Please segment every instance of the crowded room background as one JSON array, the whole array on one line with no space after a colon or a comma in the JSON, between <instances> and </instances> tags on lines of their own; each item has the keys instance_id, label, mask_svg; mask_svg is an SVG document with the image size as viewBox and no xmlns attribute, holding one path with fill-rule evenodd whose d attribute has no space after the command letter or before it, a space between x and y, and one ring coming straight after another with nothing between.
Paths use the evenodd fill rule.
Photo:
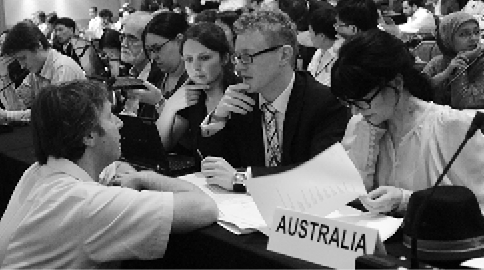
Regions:
<instances>
[{"instance_id":1,"label":"crowded room background","mask_svg":"<svg viewBox=\"0 0 484 270\"><path fill-rule=\"evenodd\" d=\"M336 144L341 144L360 176L367 193L354 200L350 205L372 214L405 217L415 195L437 184L464 187L484 210L484 140L480 110L484 110L484 49L482 31L484 24L484 2L480 0L116 0L16 1L2 0L0 6L0 144L9 144L1 135L20 130L28 134L29 147L19 147L14 151L25 151L22 166L13 165L0 171L5 186L0 201L0 268L99 268L117 266L125 260L153 260L163 258L174 235L186 235L214 225L220 214L217 202L200 187L178 177L195 173L206 180L207 185L227 193L251 194L246 188L247 180L291 170L313 159ZM478 242L467 236L452 241L469 241L476 245L467 249L484 249L484 225L483 221ZM451 158L453 163L445 176L439 177ZM475 253L457 258L453 263L471 258ZM8 163L0 150L0 166ZM452 159L455 152L461 153L458 159ZM465 138L468 146L459 148Z\"/></svg>"}]
</instances>

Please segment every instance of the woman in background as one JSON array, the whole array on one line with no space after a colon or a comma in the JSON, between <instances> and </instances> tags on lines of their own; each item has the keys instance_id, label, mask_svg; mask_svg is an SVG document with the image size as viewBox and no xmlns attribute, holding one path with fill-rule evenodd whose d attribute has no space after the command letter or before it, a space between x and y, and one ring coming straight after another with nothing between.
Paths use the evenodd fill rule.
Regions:
<instances>
[{"instance_id":1,"label":"woman in background","mask_svg":"<svg viewBox=\"0 0 484 270\"><path fill-rule=\"evenodd\" d=\"M238 82L233 65L230 60L232 50L222 28L213 23L203 22L190 27L181 42L180 51L182 55L189 78L188 83L181 87L167 100L158 120L157 125L163 145L168 149L173 148L184 134L189 134L194 156L198 157L197 151L214 154L219 143L199 145L198 140L201 135L200 124L209 112L215 108L224 94L225 88Z\"/></svg>"},{"instance_id":2,"label":"woman in background","mask_svg":"<svg viewBox=\"0 0 484 270\"><path fill-rule=\"evenodd\" d=\"M435 90L434 102L439 104L450 105L454 108L461 109L475 108L484 109L484 60L482 57L483 50L480 40L480 31L478 21L471 15L464 12L456 12L445 16L442 18L438 28L437 43L442 54L435 57L427 64L423 71L431 77L432 84Z\"/></svg>"}]
</instances>

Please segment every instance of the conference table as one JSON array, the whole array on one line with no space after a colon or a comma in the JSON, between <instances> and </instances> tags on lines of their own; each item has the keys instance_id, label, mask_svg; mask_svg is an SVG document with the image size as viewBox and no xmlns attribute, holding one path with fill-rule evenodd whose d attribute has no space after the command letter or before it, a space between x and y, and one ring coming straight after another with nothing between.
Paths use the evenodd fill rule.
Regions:
<instances>
[{"instance_id":1,"label":"conference table","mask_svg":"<svg viewBox=\"0 0 484 270\"><path fill-rule=\"evenodd\" d=\"M187 234L179 235L171 235L165 256L161 259L150 261L127 261L122 264L123 268L181 268L185 269L192 268L263 268L306 269L325 268L324 266L315 264L302 260L280 254L267 250L268 237L259 232L243 235L236 235L228 231L217 224L214 224ZM1 194L0 205L2 214L5 209L11 194L18 180L25 169L35 162L31 131L29 125L15 127L12 132L0 134L0 168ZM402 244L402 235L400 230L384 243L388 253L397 258L404 256L408 257L407 251Z\"/></svg>"}]
</instances>

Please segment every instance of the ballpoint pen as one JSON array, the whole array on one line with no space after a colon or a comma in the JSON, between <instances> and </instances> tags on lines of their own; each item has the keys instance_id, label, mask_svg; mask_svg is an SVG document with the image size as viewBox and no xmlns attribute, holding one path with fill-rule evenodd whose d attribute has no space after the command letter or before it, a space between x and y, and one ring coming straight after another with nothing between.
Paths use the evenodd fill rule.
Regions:
<instances>
[{"instance_id":1,"label":"ballpoint pen","mask_svg":"<svg viewBox=\"0 0 484 270\"><path fill-rule=\"evenodd\" d=\"M196 151L201 161L202 159L203 161L204 157L199 149L197 147Z\"/></svg>"}]
</instances>

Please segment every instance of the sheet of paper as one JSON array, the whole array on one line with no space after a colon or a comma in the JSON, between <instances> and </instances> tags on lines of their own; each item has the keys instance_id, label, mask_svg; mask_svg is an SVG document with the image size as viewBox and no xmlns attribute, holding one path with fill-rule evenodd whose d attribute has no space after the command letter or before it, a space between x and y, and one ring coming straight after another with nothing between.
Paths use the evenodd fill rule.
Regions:
<instances>
[{"instance_id":1,"label":"sheet of paper","mask_svg":"<svg viewBox=\"0 0 484 270\"><path fill-rule=\"evenodd\" d=\"M225 190L217 186L208 185L205 177L200 173L199 173L182 176L180 178L189 182L197 186L208 195L213 198L216 203L219 210L218 224L235 234L245 234L255 232L260 227L266 227L265 222L251 196L243 193L237 193Z\"/></svg>"},{"instance_id":2,"label":"sheet of paper","mask_svg":"<svg viewBox=\"0 0 484 270\"><path fill-rule=\"evenodd\" d=\"M278 174L259 177L246 180L248 190L258 207L264 219L269 226L273 219L273 214L277 206L278 207L289 209L319 216L325 216L361 195L367 194L363 181L359 173L343 148L341 144L337 143L307 162L291 170Z\"/></svg>"},{"instance_id":3,"label":"sheet of paper","mask_svg":"<svg viewBox=\"0 0 484 270\"><path fill-rule=\"evenodd\" d=\"M484 258L482 257L480 258L475 258L465 261L461 263L461 266L478 269L484 269Z\"/></svg>"},{"instance_id":4,"label":"sheet of paper","mask_svg":"<svg viewBox=\"0 0 484 270\"><path fill-rule=\"evenodd\" d=\"M356 225L377 229L379 233L381 241L385 241L392 236L396 232L403 222L403 218L396 218L388 216L381 214L375 214L367 212L363 212L354 208L348 206L344 206L339 209L334 211L325 217L327 218L334 219L340 221Z\"/></svg>"}]
</instances>

